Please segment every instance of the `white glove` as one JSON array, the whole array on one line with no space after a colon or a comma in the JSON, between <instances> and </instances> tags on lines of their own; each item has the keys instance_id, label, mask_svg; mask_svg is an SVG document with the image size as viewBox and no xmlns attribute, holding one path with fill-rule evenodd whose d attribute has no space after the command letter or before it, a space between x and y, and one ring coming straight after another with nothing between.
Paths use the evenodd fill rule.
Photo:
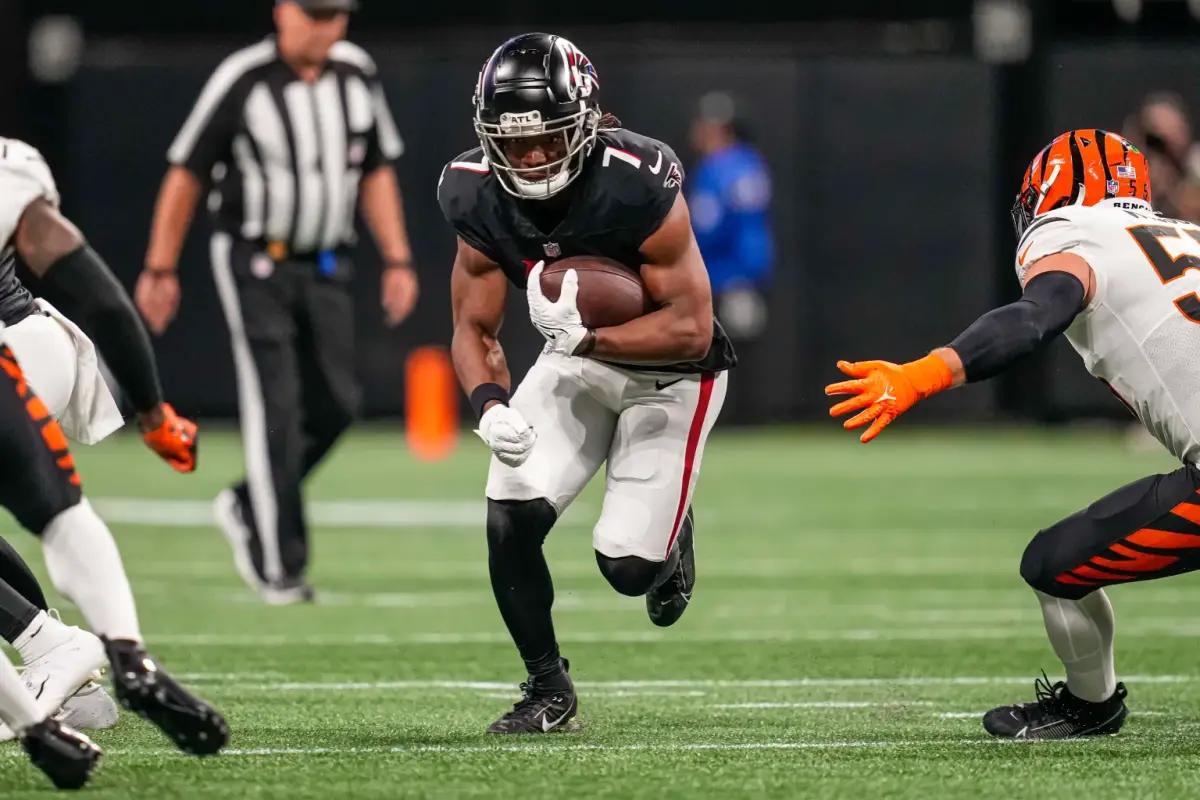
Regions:
<instances>
[{"instance_id":1,"label":"white glove","mask_svg":"<svg viewBox=\"0 0 1200 800\"><path fill-rule=\"evenodd\" d=\"M527 458L537 439L535 430L529 425L518 411L501 403L497 403L487 410L481 417L477 434L491 449L500 462L511 467L520 466Z\"/></svg>"},{"instance_id":2,"label":"white glove","mask_svg":"<svg viewBox=\"0 0 1200 800\"><path fill-rule=\"evenodd\" d=\"M568 270L563 278L560 297L557 302L550 302L542 292L540 281L545 261L540 261L531 271L527 280L527 297L531 321L547 340L546 352L555 352L569 356L574 355L590 332L584 324L577 306L578 286L578 276L574 269Z\"/></svg>"}]
</instances>

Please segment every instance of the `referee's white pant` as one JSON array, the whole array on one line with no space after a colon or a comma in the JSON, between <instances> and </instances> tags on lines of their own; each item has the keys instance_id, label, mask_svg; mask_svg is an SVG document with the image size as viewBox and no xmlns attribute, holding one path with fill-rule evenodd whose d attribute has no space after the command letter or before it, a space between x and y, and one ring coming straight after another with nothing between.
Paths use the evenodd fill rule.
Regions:
<instances>
[{"instance_id":1,"label":"referee's white pant","mask_svg":"<svg viewBox=\"0 0 1200 800\"><path fill-rule=\"evenodd\" d=\"M299 257L275 262L258 246L219 232L211 241L211 257L216 285L230 331L236 373L246 472L245 480L235 487L244 521L251 532L250 549L256 572L266 584L301 578L308 564L307 530L302 505L301 482L322 459L358 413L360 391L355 376L353 304L349 284L352 268L348 259L340 255L332 275L322 275L314 259Z\"/></svg>"}]
</instances>

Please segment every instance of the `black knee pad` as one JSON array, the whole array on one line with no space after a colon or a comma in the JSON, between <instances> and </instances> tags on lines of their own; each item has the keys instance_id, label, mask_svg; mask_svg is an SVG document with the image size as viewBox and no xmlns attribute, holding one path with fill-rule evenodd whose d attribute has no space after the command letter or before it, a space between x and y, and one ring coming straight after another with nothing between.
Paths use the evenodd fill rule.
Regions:
<instances>
[{"instance_id":1,"label":"black knee pad","mask_svg":"<svg viewBox=\"0 0 1200 800\"><path fill-rule=\"evenodd\" d=\"M1047 581L1043 567L1045 552L1045 548L1042 544L1045 536L1045 531L1040 531L1029 543L1024 551L1020 565L1020 574L1023 580L1033 588L1042 591L1046 590Z\"/></svg>"},{"instance_id":2,"label":"black knee pad","mask_svg":"<svg viewBox=\"0 0 1200 800\"><path fill-rule=\"evenodd\" d=\"M1041 530L1028 544L1023 554L1020 566L1021 577L1030 587L1049 596L1073 600L1079 599L1094 591L1096 587L1060 583L1056 579L1063 571L1069 569L1073 565L1060 563L1061 558L1054 558L1054 543L1056 538L1054 528Z\"/></svg>"},{"instance_id":3,"label":"black knee pad","mask_svg":"<svg viewBox=\"0 0 1200 800\"><path fill-rule=\"evenodd\" d=\"M646 594L653 586L663 567L663 563L650 561L634 556L611 558L597 551L596 558L601 572L613 588L621 594L629 596L641 596Z\"/></svg>"},{"instance_id":4,"label":"black knee pad","mask_svg":"<svg viewBox=\"0 0 1200 800\"><path fill-rule=\"evenodd\" d=\"M36 536L41 537L45 530L58 515L82 502L82 493L80 488L64 480L42 485L42 489L36 494L28 495L9 508L22 526Z\"/></svg>"},{"instance_id":5,"label":"black knee pad","mask_svg":"<svg viewBox=\"0 0 1200 800\"><path fill-rule=\"evenodd\" d=\"M550 503L544 499L525 501L499 501L488 499L487 526L487 538L489 549L516 547L540 547L556 521L557 515Z\"/></svg>"}]
</instances>

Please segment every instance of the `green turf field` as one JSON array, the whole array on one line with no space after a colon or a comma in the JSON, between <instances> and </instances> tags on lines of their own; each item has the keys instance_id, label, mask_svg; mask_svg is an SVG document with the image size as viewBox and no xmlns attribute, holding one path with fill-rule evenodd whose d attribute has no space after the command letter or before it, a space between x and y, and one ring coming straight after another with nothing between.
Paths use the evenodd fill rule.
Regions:
<instances>
[{"instance_id":1,"label":"green turf field","mask_svg":"<svg viewBox=\"0 0 1200 800\"><path fill-rule=\"evenodd\" d=\"M1179 798L1200 795L1194 736L1200 727L1198 588L1190 577L1114 590L1119 662L1134 712L1119 738L1063 744L1002 744L986 739L977 717L992 704L1030 698L1037 669L1057 670L1035 603L1016 573L1020 554L1031 533L1131 478L1172 467L1165 454L1131 449L1120 432L1046 430L923 432L897 427L868 448L827 428L716 434L709 447L697 502L699 579L694 605L675 628L662 632L649 624L641 600L616 596L598 575L589 544L598 495L583 496L550 539L549 555L558 593L556 624L580 690L580 730L541 738L496 740L481 732L512 700L523 671L498 618L487 582L479 498L486 466L483 445L466 439L453 460L428 466L411 460L397 431L367 427L351 437L311 485L319 514L314 581L323 594L317 606L276 609L261 607L237 581L223 540L202 518L205 503L240 468L236 437L211 430L205 433L199 474L175 477L128 437L79 454L86 488L113 520L139 600L149 643L166 664L228 713L234 733L230 752L202 763L179 755L156 732L133 718L95 738L109 753L89 795L114 798L677 797L899 798L1033 796ZM5 799L38 795L47 783L8 746L0 746L0 793ZM29 537L12 535L40 570L41 558Z\"/></svg>"}]
</instances>

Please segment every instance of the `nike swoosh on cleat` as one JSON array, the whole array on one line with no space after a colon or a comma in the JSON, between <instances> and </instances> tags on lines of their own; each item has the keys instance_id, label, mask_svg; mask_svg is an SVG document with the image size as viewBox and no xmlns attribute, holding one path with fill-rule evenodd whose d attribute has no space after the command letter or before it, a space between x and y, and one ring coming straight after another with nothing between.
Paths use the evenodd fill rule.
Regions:
<instances>
[{"instance_id":1,"label":"nike swoosh on cleat","mask_svg":"<svg viewBox=\"0 0 1200 800\"><path fill-rule=\"evenodd\" d=\"M543 732L548 732L562 723L570 712L570 708L569 707L558 719L551 722L544 713L541 722Z\"/></svg>"},{"instance_id":2,"label":"nike swoosh on cleat","mask_svg":"<svg viewBox=\"0 0 1200 800\"><path fill-rule=\"evenodd\" d=\"M44 691L44 689L49 680L49 676L47 676L42 682L38 689L34 694L35 700L40 699Z\"/></svg>"},{"instance_id":3,"label":"nike swoosh on cleat","mask_svg":"<svg viewBox=\"0 0 1200 800\"><path fill-rule=\"evenodd\" d=\"M1031 729L1031 732L1035 732L1040 731L1068 722L1068 720L1060 718L1055 720L1052 722Z\"/></svg>"}]
</instances>

